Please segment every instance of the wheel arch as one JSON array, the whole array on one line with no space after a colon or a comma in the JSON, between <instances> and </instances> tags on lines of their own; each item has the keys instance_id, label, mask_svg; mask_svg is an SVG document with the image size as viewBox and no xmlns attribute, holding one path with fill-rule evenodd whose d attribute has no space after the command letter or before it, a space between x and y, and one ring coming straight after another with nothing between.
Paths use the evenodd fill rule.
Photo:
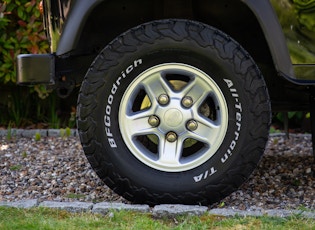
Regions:
<instances>
[{"instance_id":1,"label":"wheel arch","mask_svg":"<svg viewBox=\"0 0 315 230\"><path fill-rule=\"evenodd\" d=\"M175 0L171 1L155 0L136 0L132 1L118 0L93 0L93 4L89 3L88 13L83 13L83 21L77 20L78 16L75 6L73 11L69 16L56 53L58 56L69 53L75 55L90 54L96 56L99 52L107 44L116 37L125 31L140 24L150 21L168 18L181 18L199 21L217 28L223 31L232 37L247 50L254 59L258 66L263 66L262 71L267 70L264 78L271 78L270 82L275 82L277 72L286 76L293 76L292 66L282 31L269 1L243 0L242 1L218 0L206 1L208 0ZM70 30L67 34L68 28L77 28ZM268 85L269 80L266 79Z\"/></svg>"}]
</instances>

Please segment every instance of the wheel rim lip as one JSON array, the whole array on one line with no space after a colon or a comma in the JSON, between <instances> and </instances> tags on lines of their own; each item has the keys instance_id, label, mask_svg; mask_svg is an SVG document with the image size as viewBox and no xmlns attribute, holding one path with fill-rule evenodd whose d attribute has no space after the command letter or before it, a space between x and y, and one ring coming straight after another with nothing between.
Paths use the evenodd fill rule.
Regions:
<instances>
[{"instance_id":1,"label":"wheel rim lip","mask_svg":"<svg viewBox=\"0 0 315 230\"><path fill-rule=\"evenodd\" d=\"M138 75L130 84L123 95L119 108L119 128L123 139L130 152L139 160L146 165L157 170L168 172L180 172L190 170L201 165L210 159L217 151L220 147L226 134L228 125L228 107L224 96L221 90L214 80L210 76L199 69L190 65L179 63L166 63L151 67ZM190 76L194 76L209 84L209 88L213 89L215 99L220 107L219 117L220 121L220 128L217 134L216 142L209 148L199 150L193 157L189 157L186 159L181 159L181 164L177 165L167 164L169 163L163 163L151 157L147 150L143 146L139 146L139 144L125 125L126 116L130 113L130 108L129 101L135 91L138 91L141 84L145 79L152 78L155 73L159 73L164 71L171 72L171 71L185 73ZM153 133L160 138L167 133L161 133L160 137L157 133Z\"/></svg>"}]
</instances>

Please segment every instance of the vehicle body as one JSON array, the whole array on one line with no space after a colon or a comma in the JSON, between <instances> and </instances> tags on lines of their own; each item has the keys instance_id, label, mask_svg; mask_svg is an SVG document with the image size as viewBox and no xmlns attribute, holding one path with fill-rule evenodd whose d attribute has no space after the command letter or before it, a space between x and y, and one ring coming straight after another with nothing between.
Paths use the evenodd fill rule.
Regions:
<instances>
[{"instance_id":1,"label":"vehicle body","mask_svg":"<svg viewBox=\"0 0 315 230\"><path fill-rule=\"evenodd\" d=\"M263 151L270 120L270 111L310 111L313 120L315 104L315 34L313 22L308 20L307 15L315 13L314 1L306 1L293 0L294 4L288 1L248 0L136 0L132 1L120 0L48 0L43 1L45 25L52 53L39 55L19 55L18 60L18 73L17 80L19 84L47 84L56 89L60 96L67 97L74 88L84 82L79 99L79 117L78 125L85 152L93 167L104 181L117 192L135 202L160 203L164 202L201 203L213 203L237 188L243 179L226 192L222 182L215 191L214 198L203 198L211 194L212 189L206 189L208 195L200 194L196 198L190 194L205 187L214 187L234 170L229 164L227 171L210 182L194 188L181 198L179 194L190 186L187 179L178 182L186 185L175 188L168 194L166 187L175 182L174 178L164 185L157 186L148 182L156 177L159 184L163 184L164 177L192 177L196 181L207 180L218 171L219 166L206 163L214 159L218 150L226 153L221 156L221 163L231 157L235 145L242 145L246 149L246 139L239 141L241 135L240 127L247 127L244 120L248 116L240 113L246 109L240 107L239 99L240 91L252 91L243 97L248 98L256 92L263 91L260 96L252 96L253 102L265 98L255 106L262 108L247 113L251 119L256 111L264 130L260 135L263 143L253 142L252 151ZM137 113L155 108L155 115L145 116L150 126L159 130L146 133L146 141L158 146L156 151L162 155L169 151L176 151L179 147L191 149L194 145L198 156L189 156L181 163L177 164L171 156L155 161L151 153L143 154L138 139L129 137L140 135L134 131L140 124L135 124L134 118L126 119L132 112L124 101L134 100L134 94L144 90L147 96L142 98ZM114 149L120 140L127 147L127 151L120 149L136 159L129 171L136 167L139 162L152 169L147 171L151 176L139 182L136 174L128 178L129 184L124 191L124 176L128 171L115 174L111 168L118 165L126 167L126 163L119 160L105 160L101 157L109 151L120 153ZM193 105L197 92L189 96L182 84L188 84L194 79L193 75L199 76L201 81L194 86L214 93L213 99L206 98L206 109L210 111L220 107L212 116L205 112L195 111ZM156 74L162 78L164 72L168 73L173 90L167 89L165 94L155 95L156 91L145 84L156 86ZM224 90L219 79L208 73L212 71L218 75L226 69L232 73L247 72L246 79L236 83L237 79L221 77L229 88ZM217 64L202 48L211 49L212 45L216 47L213 56L217 55L220 60L218 66L222 71L217 72L198 61L198 55L211 63ZM97 94L96 98L104 97L102 117L93 115L100 103L86 102L94 90L103 87L103 83L108 85ZM207 131L213 132L216 141L204 141L205 145L198 150L197 143ZM243 62L252 62L262 72L263 80L258 73L250 80L252 63L244 70ZM207 119L211 121L202 133L195 133L203 124L197 113L207 114ZM238 59L234 57L228 61L234 63L234 70L230 69L225 56L236 55L240 44L243 56ZM115 66L120 66L120 72L114 68L116 80L110 81L105 73L111 73L111 68L106 66L113 62ZM185 121L186 131L174 125L173 131L166 128L178 123L174 117ZM155 63L140 71L146 59L145 49L150 50L149 60ZM131 75L133 78L120 94L119 89L121 81ZM113 120L118 120L117 129L121 131L117 139L113 138L114 134ZM192 48L182 52L185 43L195 46L191 39L196 41L196 54ZM236 121L236 128L229 140L225 141L227 135L231 130L230 124ZM247 177L253 168L248 161L243 167L249 167L242 177ZM103 71L105 83L93 71L97 68ZM261 153L257 153L251 160L254 165L258 163ZM104 126L100 131L92 125L100 122ZM233 106L235 115L224 116ZM218 131L212 131L212 123L218 124ZM180 134L187 135L179 146ZM184 60L192 52L192 61ZM114 106L118 93L121 101ZM192 110L188 112L182 112L182 107ZM166 146L163 151L160 145L162 141ZM118 113L113 116L114 107L118 109ZM229 146L226 150L220 150L223 145ZM102 143L108 141L109 146L104 147ZM200 173L193 172L196 165ZM161 54L154 56L159 50L161 46ZM153 102L156 95L158 106ZM217 44L222 39L222 48ZM150 43L157 48L151 50ZM283 20L290 14L290 20ZM173 142L178 143L177 147L172 146ZM122 179L114 181L115 176ZM86 122L93 116L92 122ZM130 126L130 130L121 126ZM96 138L90 138L93 132ZM101 161L107 162L100 166ZM193 114L191 120L188 114ZM150 186L155 187L152 192ZM315 130L313 121L312 130ZM193 34L198 30L198 35ZM204 159L201 155L207 155Z\"/></svg>"}]
</instances>

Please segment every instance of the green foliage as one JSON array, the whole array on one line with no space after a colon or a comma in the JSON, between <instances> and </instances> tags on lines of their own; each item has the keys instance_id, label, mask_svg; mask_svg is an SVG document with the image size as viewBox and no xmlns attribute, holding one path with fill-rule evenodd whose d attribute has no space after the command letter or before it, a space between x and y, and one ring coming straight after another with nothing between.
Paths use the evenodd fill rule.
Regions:
<instances>
[{"instance_id":1,"label":"green foliage","mask_svg":"<svg viewBox=\"0 0 315 230\"><path fill-rule=\"evenodd\" d=\"M11 124L10 122L7 128L7 137L6 135L7 140L11 140L12 136L12 133Z\"/></svg>"},{"instance_id":2,"label":"green foliage","mask_svg":"<svg viewBox=\"0 0 315 230\"><path fill-rule=\"evenodd\" d=\"M26 151L22 152L21 156L23 157L21 158L26 158L27 157L27 153L25 152Z\"/></svg>"},{"instance_id":3,"label":"green foliage","mask_svg":"<svg viewBox=\"0 0 315 230\"><path fill-rule=\"evenodd\" d=\"M71 135L71 130L68 126L65 130L66 137L70 137Z\"/></svg>"},{"instance_id":4,"label":"green foliage","mask_svg":"<svg viewBox=\"0 0 315 230\"><path fill-rule=\"evenodd\" d=\"M85 198L85 195L83 194L69 193L70 194L66 195L67 198L72 199L81 199Z\"/></svg>"},{"instance_id":5,"label":"green foliage","mask_svg":"<svg viewBox=\"0 0 315 230\"><path fill-rule=\"evenodd\" d=\"M71 109L70 116L68 124L68 127L71 128L75 127L76 123L76 111L75 107L72 107Z\"/></svg>"},{"instance_id":6,"label":"green foliage","mask_svg":"<svg viewBox=\"0 0 315 230\"><path fill-rule=\"evenodd\" d=\"M69 138L71 135L71 129L68 127L64 129L62 127L60 130L60 136L64 139Z\"/></svg>"},{"instance_id":7,"label":"green foliage","mask_svg":"<svg viewBox=\"0 0 315 230\"><path fill-rule=\"evenodd\" d=\"M25 53L31 53L36 54L43 53L47 53L49 49L49 45L45 35L42 17L38 7L40 0L2 0L0 3L0 108L2 112L0 118L0 126L7 127L10 123L10 128L17 127L27 127L31 126L35 123L48 123L53 127L60 127L60 119L57 113L59 102L55 96L50 96L53 92L42 86L26 87L16 86L16 59L17 55ZM53 106L50 107L52 100L55 100Z\"/></svg>"},{"instance_id":8,"label":"green foliage","mask_svg":"<svg viewBox=\"0 0 315 230\"><path fill-rule=\"evenodd\" d=\"M18 90L13 94L9 94L8 97L8 101L7 105L9 117L11 118L11 122L16 126L19 127L22 125L24 118L28 117L29 113L29 110L25 108L28 108L30 104L29 96L24 99L21 93L22 92Z\"/></svg>"},{"instance_id":9,"label":"green foliage","mask_svg":"<svg viewBox=\"0 0 315 230\"><path fill-rule=\"evenodd\" d=\"M50 97L50 105L51 111L50 109L49 124L50 122L49 127L51 128L58 129L60 128L60 124L61 122L56 111L56 98L52 97Z\"/></svg>"},{"instance_id":10,"label":"green foliage","mask_svg":"<svg viewBox=\"0 0 315 230\"><path fill-rule=\"evenodd\" d=\"M300 121L304 118L304 114L303 112L291 111L292 112L288 112L287 115L289 120L295 120L295 119L299 121ZM278 113L276 116L276 117L279 121L284 122L284 113Z\"/></svg>"},{"instance_id":11,"label":"green foliage","mask_svg":"<svg viewBox=\"0 0 315 230\"><path fill-rule=\"evenodd\" d=\"M20 165L14 165L10 167L10 170L13 171L17 171L21 169L23 167Z\"/></svg>"},{"instance_id":12,"label":"green foliage","mask_svg":"<svg viewBox=\"0 0 315 230\"><path fill-rule=\"evenodd\" d=\"M26 53L46 53L49 47L44 32L43 25L38 6L39 0L14 0L16 1L8 0L4 0L0 5L0 83L16 82L16 66L15 62L17 54Z\"/></svg>"},{"instance_id":13,"label":"green foliage","mask_svg":"<svg viewBox=\"0 0 315 230\"><path fill-rule=\"evenodd\" d=\"M285 34L287 40L287 44L290 52L292 62L295 64L306 64L315 62L315 54L314 56L315 48L315 19L314 15L315 11L315 0L270 0L279 18L280 24L282 25L284 34Z\"/></svg>"},{"instance_id":14,"label":"green foliage","mask_svg":"<svg viewBox=\"0 0 315 230\"><path fill-rule=\"evenodd\" d=\"M40 141L41 137L41 134L37 132L35 134L35 141Z\"/></svg>"},{"instance_id":15,"label":"green foliage","mask_svg":"<svg viewBox=\"0 0 315 230\"><path fill-rule=\"evenodd\" d=\"M285 127L285 123L287 122L288 128L293 130L295 129L301 132L309 132L311 131L309 125L305 125L306 124L310 122L310 112L292 111L290 112L281 112L274 114L273 120L273 124L274 124L280 127L276 127L272 126L270 129L270 133L278 133ZM304 128L303 123L305 126Z\"/></svg>"},{"instance_id":16,"label":"green foliage","mask_svg":"<svg viewBox=\"0 0 315 230\"><path fill-rule=\"evenodd\" d=\"M64 129L60 129L60 137L64 139L69 138L71 135L71 129L68 127Z\"/></svg>"}]
</instances>

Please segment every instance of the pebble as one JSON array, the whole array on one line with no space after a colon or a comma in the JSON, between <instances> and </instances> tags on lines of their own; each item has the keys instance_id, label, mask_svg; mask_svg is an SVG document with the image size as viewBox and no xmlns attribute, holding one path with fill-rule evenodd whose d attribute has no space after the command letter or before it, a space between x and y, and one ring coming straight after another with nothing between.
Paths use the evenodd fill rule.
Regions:
<instances>
[{"instance_id":1,"label":"pebble","mask_svg":"<svg viewBox=\"0 0 315 230\"><path fill-rule=\"evenodd\" d=\"M128 204L129 202L112 191L100 180L91 168L85 157L78 137L63 138L59 137L43 137L37 142L34 138L16 137L9 140L5 137L0 137L0 201L8 202L33 199L37 199L39 202L48 201L77 202L118 202ZM315 210L315 186L314 161L312 150L311 136L294 134L288 139L284 136L270 136L264 156L259 165L247 182L236 191L218 203L211 206L213 208L229 208L241 210L245 210L253 208L260 209L297 209L302 208Z\"/></svg>"}]
</instances>

